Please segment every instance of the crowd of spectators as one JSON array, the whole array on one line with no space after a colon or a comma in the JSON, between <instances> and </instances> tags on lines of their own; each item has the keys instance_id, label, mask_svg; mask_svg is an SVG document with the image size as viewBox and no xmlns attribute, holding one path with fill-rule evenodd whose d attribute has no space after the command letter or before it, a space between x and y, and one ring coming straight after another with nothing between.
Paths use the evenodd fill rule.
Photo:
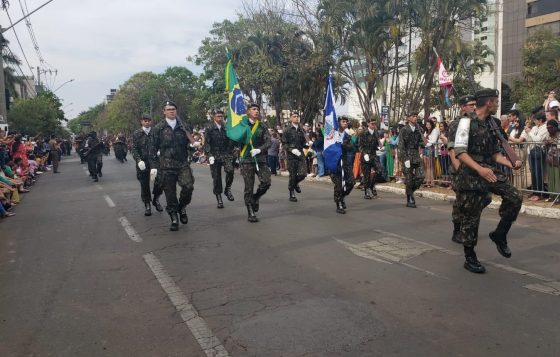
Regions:
<instances>
[{"instance_id":1,"label":"crowd of spectators","mask_svg":"<svg viewBox=\"0 0 560 357\"><path fill-rule=\"evenodd\" d=\"M53 149L53 140L50 141L41 137L27 137L17 133L8 133L0 129L0 217L3 218L14 216L14 207L21 203L21 194L29 192L31 187L42 173L51 170L50 161L58 162L66 146L62 145L63 141L58 141L54 140L55 146ZM57 157L53 157L55 152Z\"/></svg>"}]
</instances>

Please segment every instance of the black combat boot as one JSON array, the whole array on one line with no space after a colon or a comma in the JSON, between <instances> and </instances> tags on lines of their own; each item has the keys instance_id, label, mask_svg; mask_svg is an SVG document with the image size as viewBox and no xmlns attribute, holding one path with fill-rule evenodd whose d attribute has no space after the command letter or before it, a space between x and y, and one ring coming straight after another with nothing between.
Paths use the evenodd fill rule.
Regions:
<instances>
[{"instance_id":1,"label":"black combat boot","mask_svg":"<svg viewBox=\"0 0 560 357\"><path fill-rule=\"evenodd\" d=\"M471 272L481 274L486 272L485 268L478 260L475 252L473 247L464 247L465 259L464 268L470 271Z\"/></svg>"},{"instance_id":2,"label":"black combat boot","mask_svg":"<svg viewBox=\"0 0 560 357\"><path fill-rule=\"evenodd\" d=\"M407 202L406 206L412 208L416 208L416 205L414 199L412 195L407 194Z\"/></svg>"},{"instance_id":3,"label":"black combat boot","mask_svg":"<svg viewBox=\"0 0 560 357\"><path fill-rule=\"evenodd\" d=\"M160 203L158 197L154 196L152 201L152 205L155 207L158 212L162 212L163 210L163 208Z\"/></svg>"},{"instance_id":4,"label":"black combat boot","mask_svg":"<svg viewBox=\"0 0 560 357\"><path fill-rule=\"evenodd\" d=\"M374 185L371 190L371 195L372 193L373 198L377 198L378 196L378 194Z\"/></svg>"},{"instance_id":5,"label":"black combat boot","mask_svg":"<svg viewBox=\"0 0 560 357\"><path fill-rule=\"evenodd\" d=\"M340 202L342 206L342 207L344 210L348 208L347 207L345 201L345 196L343 195L340 200Z\"/></svg>"},{"instance_id":6,"label":"black combat boot","mask_svg":"<svg viewBox=\"0 0 560 357\"><path fill-rule=\"evenodd\" d=\"M230 187L226 187L224 191L224 194L229 201L234 201L234 196L232 194L231 189Z\"/></svg>"},{"instance_id":7,"label":"black combat boot","mask_svg":"<svg viewBox=\"0 0 560 357\"><path fill-rule=\"evenodd\" d=\"M98 176L96 175L94 175L92 176L93 182L98 182L99 180L98 181Z\"/></svg>"},{"instance_id":8,"label":"black combat boot","mask_svg":"<svg viewBox=\"0 0 560 357\"><path fill-rule=\"evenodd\" d=\"M294 190L289 190L289 201L293 202L297 202L297 199L295 195Z\"/></svg>"},{"instance_id":9,"label":"black combat boot","mask_svg":"<svg viewBox=\"0 0 560 357\"><path fill-rule=\"evenodd\" d=\"M103 165L100 163L97 164L97 168L98 176L101 177L102 177L102 169Z\"/></svg>"},{"instance_id":10,"label":"black combat boot","mask_svg":"<svg viewBox=\"0 0 560 357\"><path fill-rule=\"evenodd\" d=\"M152 214L151 210L151 206L149 202L146 202L145 205L145 211L144 215L147 216L151 216Z\"/></svg>"},{"instance_id":11,"label":"black combat boot","mask_svg":"<svg viewBox=\"0 0 560 357\"><path fill-rule=\"evenodd\" d=\"M259 211L260 205L259 201L262 196L263 194L265 194L258 189L257 190L253 196L253 199L252 208L255 213Z\"/></svg>"},{"instance_id":12,"label":"black combat boot","mask_svg":"<svg viewBox=\"0 0 560 357\"><path fill-rule=\"evenodd\" d=\"M454 223L454 227L452 237L452 241L456 243L462 244L461 236L460 235L460 227L461 229L460 223Z\"/></svg>"},{"instance_id":13,"label":"black combat boot","mask_svg":"<svg viewBox=\"0 0 560 357\"><path fill-rule=\"evenodd\" d=\"M338 201L337 203L336 201L336 207L337 205L336 212L340 214L345 214L346 212L344 207L342 203L342 201Z\"/></svg>"},{"instance_id":14,"label":"black combat boot","mask_svg":"<svg viewBox=\"0 0 560 357\"><path fill-rule=\"evenodd\" d=\"M499 223L495 231L491 232L489 235L491 239L496 245L498 251L503 257L510 258L512 254L510 249L507 243L507 234L509 231L513 222L509 221L506 221L502 219Z\"/></svg>"},{"instance_id":15,"label":"black combat boot","mask_svg":"<svg viewBox=\"0 0 560 357\"><path fill-rule=\"evenodd\" d=\"M253 223L258 222L258 218L257 218L253 209L252 205L247 205L248 219L249 222Z\"/></svg>"},{"instance_id":16,"label":"black combat boot","mask_svg":"<svg viewBox=\"0 0 560 357\"><path fill-rule=\"evenodd\" d=\"M364 194L364 199L372 199L373 197L371 193L371 190L368 188L366 188Z\"/></svg>"},{"instance_id":17,"label":"black combat boot","mask_svg":"<svg viewBox=\"0 0 560 357\"><path fill-rule=\"evenodd\" d=\"M171 222L170 231L178 231L179 227L179 221L178 216L176 212L174 212L169 214L171 219Z\"/></svg>"},{"instance_id":18,"label":"black combat boot","mask_svg":"<svg viewBox=\"0 0 560 357\"><path fill-rule=\"evenodd\" d=\"M217 204L217 208L222 209L220 208L224 208L224 206L221 194L216 194Z\"/></svg>"},{"instance_id":19,"label":"black combat boot","mask_svg":"<svg viewBox=\"0 0 560 357\"><path fill-rule=\"evenodd\" d=\"M300 187L298 183L295 187L295 192L300 193L302 192Z\"/></svg>"},{"instance_id":20,"label":"black combat boot","mask_svg":"<svg viewBox=\"0 0 560 357\"><path fill-rule=\"evenodd\" d=\"M183 224L187 224L188 222L188 217L186 212L186 208L184 206L180 211L179 215L181 223Z\"/></svg>"}]
</instances>

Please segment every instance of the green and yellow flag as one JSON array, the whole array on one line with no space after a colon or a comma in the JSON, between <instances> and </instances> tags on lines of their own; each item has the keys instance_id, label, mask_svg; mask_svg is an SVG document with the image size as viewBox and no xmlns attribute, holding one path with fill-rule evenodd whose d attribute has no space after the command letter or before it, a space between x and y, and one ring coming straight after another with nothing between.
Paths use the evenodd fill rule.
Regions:
<instances>
[{"instance_id":1,"label":"green and yellow flag","mask_svg":"<svg viewBox=\"0 0 560 357\"><path fill-rule=\"evenodd\" d=\"M232 62L231 54L228 54L228 61L225 70L225 81L226 89L228 92L228 106L226 126L227 131L227 135L231 140L245 144L249 143L251 136L251 130L248 124L248 119L246 113L246 107L244 103L243 94L240 88L236 73L233 67Z\"/></svg>"}]
</instances>

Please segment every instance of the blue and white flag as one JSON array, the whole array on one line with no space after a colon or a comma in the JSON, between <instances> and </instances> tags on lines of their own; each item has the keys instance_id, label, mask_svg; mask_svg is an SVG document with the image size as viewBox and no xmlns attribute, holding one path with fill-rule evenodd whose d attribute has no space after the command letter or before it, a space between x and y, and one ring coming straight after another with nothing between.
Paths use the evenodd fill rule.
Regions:
<instances>
[{"instance_id":1,"label":"blue and white flag","mask_svg":"<svg viewBox=\"0 0 560 357\"><path fill-rule=\"evenodd\" d=\"M328 80L325 103L324 110L325 119L324 124L324 147L323 156L326 170L330 172L335 172L341 158L342 150L340 135L338 130L339 126L334 106L334 98L332 86L333 79L331 75L329 75Z\"/></svg>"}]
</instances>

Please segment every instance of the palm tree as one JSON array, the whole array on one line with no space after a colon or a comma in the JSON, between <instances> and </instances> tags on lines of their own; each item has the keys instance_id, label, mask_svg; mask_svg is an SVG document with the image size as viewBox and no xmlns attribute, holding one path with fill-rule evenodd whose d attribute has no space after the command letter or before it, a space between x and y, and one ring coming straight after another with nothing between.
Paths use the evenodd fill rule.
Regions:
<instances>
[{"instance_id":1,"label":"palm tree","mask_svg":"<svg viewBox=\"0 0 560 357\"><path fill-rule=\"evenodd\" d=\"M7 40L0 34L0 50L2 54L2 58L4 63L4 75L5 87L12 95L17 96L16 85L23 86L25 82L23 78L15 73L15 66L20 66L22 61L10 51L8 51L8 47L9 41ZM4 3L1 5L4 6Z\"/></svg>"}]
</instances>

